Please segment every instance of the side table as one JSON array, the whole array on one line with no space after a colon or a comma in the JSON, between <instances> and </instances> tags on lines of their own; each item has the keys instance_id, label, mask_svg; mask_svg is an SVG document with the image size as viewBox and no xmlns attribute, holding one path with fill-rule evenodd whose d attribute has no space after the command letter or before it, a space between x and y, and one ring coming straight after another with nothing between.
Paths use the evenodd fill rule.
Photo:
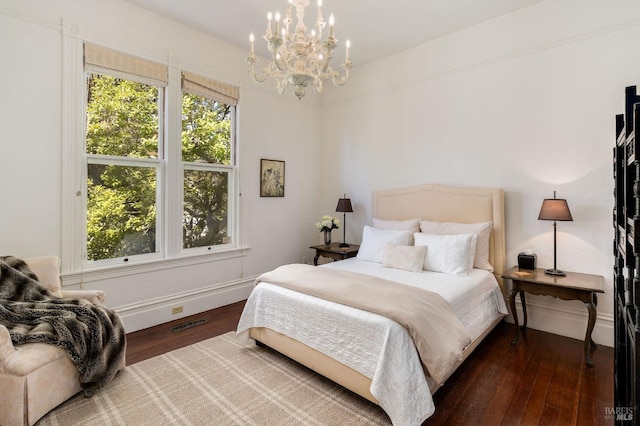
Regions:
<instances>
[{"instance_id":1,"label":"side table","mask_svg":"<svg viewBox=\"0 0 640 426\"><path fill-rule=\"evenodd\" d=\"M564 300L581 300L586 306L589 314L587 328L584 343L584 354L588 367L594 367L590 355L590 346L597 346L591 337L597 315L597 293L604 293L604 276L570 272L566 272L566 276L556 276L545 274L543 269L538 268L534 270L521 270L517 267L512 267L501 276L512 281L512 289L509 295L509 303L515 326L515 336L511 344L516 345L519 338L519 330L517 314L515 307L515 297L519 292L523 311L524 321L522 328L525 329L527 324L527 316L525 296L525 292L536 295L549 295Z\"/></svg>"},{"instance_id":2,"label":"side table","mask_svg":"<svg viewBox=\"0 0 640 426\"><path fill-rule=\"evenodd\" d=\"M310 248L315 250L316 254L314 258L314 265L317 266L318 264L318 260L320 256L330 258L334 260L343 260L349 258L355 257L357 255L360 245L352 244L347 247L339 247L340 243L334 242L327 246L323 244L320 245L310 246Z\"/></svg>"}]
</instances>

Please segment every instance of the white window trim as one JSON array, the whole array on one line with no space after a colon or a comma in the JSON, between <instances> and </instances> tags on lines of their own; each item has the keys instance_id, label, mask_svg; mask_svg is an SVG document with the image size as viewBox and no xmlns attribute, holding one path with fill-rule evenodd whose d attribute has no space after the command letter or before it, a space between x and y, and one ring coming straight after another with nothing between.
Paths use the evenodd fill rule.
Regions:
<instances>
[{"instance_id":1,"label":"white window trim","mask_svg":"<svg viewBox=\"0 0 640 426\"><path fill-rule=\"evenodd\" d=\"M83 44L86 38L82 26L68 19L63 19L62 64L62 89L64 94L62 104L62 180L61 209L61 270L65 286L81 284L85 281L107 279L134 274L244 257L251 247L242 245L240 220L242 216L239 183L239 166L237 162L237 110L232 130L234 141L232 149L233 184L230 184L229 203L233 203L233 211L229 218L233 223L233 240L231 244L209 250L205 247L203 251L182 250L181 227L169 224L181 223L182 213L182 175L169 168L183 168L179 161L165 162L165 176L175 176L174 181L165 182L162 209L166 216L160 226L164 227L164 258L135 263L126 263L87 270L83 261L83 256L86 227L77 225L86 222L86 213L83 209L83 179L86 173L83 166L85 132L84 83L85 75L83 55ZM169 147L167 140L180 140L181 125L180 115L168 110L182 104L173 102L174 97L182 97L181 82L181 70L172 65L180 62L180 58L169 55L169 85L165 90L167 118L164 123L165 139L165 161L171 156L181 155L180 146ZM125 51L132 50L122 45L123 41L111 39L106 42L102 33L100 42ZM178 241L179 244L170 245L168 241ZM178 134L171 138L171 131Z\"/></svg>"}]
</instances>

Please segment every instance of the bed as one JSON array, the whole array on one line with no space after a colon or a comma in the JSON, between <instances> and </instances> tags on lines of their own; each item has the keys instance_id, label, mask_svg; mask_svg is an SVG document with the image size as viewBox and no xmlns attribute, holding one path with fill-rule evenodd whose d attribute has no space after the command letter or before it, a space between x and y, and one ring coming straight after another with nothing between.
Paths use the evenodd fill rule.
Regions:
<instances>
[{"instance_id":1,"label":"bed","mask_svg":"<svg viewBox=\"0 0 640 426\"><path fill-rule=\"evenodd\" d=\"M396 322L376 313L306 294L263 280L257 284L248 300L238 325L238 335L249 342L252 338L278 351L382 407L395 425L419 425L435 411L432 395L502 319L507 312L504 300L504 285L501 278L504 268L505 248L504 225L504 197L502 189L466 188L429 184L391 190L377 191L372 194L372 216L380 224L405 223L417 218L427 226L445 223L473 224L491 222L487 252L490 268L472 268L466 276L428 271L414 272L386 267L363 256L323 265L320 269L329 270L336 274L351 273L399 282L407 286L429 286L429 290L439 293L449 304L468 334L469 340L454 359L447 361L450 365L445 376L430 375L423 362L424 354L417 349L411 332Z\"/></svg>"}]
</instances>

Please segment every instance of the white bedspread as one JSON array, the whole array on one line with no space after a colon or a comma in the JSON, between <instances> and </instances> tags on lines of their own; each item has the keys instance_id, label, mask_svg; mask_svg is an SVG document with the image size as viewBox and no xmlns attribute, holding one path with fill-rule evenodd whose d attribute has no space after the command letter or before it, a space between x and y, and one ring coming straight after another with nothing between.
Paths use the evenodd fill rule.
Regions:
<instances>
[{"instance_id":1,"label":"white bedspread","mask_svg":"<svg viewBox=\"0 0 640 426\"><path fill-rule=\"evenodd\" d=\"M250 295L238 325L237 334L248 341L248 329L252 327L266 327L299 341L329 356L361 373L372 380L371 393L376 397L395 425L419 425L435 411L430 390L414 345L408 332L397 323L379 315L302 294L266 283L260 283ZM376 263L352 259L327 264L323 267L348 270L373 275L411 285L426 288L442 295L450 304L473 339L477 338L495 319L507 313L497 282L491 273L476 268L468 278L431 272L413 273L384 267Z\"/></svg>"}]
</instances>

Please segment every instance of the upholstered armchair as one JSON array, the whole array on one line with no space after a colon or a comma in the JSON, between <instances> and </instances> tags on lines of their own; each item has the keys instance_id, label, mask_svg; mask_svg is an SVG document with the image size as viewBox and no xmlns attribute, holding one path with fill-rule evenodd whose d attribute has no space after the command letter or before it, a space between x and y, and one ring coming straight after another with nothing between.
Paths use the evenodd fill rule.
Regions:
<instances>
[{"instance_id":1,"label":"upholstered armchair","mask_svg":"<svg viewBox=\"0 0 640 426\"><path fill-rule=\"evenodd\" d=\"M45 343L31 343L13 346L7 327L0 325L0 426L32 425L48 412L81 390L78 370L65 350L59 347ZM24 259L29 267L38 276L40 284L59 297L77 299L86 299L95 304L102 304L106 295L102 291L80 290L61 290L60 273L60 259L54 256L41 257ZM120 368L124 368L124 359Z\"/></svg>"}]
</instances>

